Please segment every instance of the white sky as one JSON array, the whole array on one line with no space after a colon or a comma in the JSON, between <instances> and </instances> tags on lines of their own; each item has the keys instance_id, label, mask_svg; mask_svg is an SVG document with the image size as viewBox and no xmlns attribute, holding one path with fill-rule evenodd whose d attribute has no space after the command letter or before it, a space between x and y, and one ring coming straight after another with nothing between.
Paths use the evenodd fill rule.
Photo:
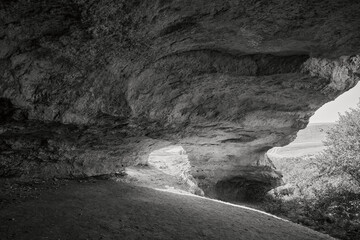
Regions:
<instances>
[{"instance_id":1,"label":"white sky","mask_svg":"<svg viewBox=\"0 0 360 240\"><path fill-rule=\"evenodd\" d=\"M324 105L319 109L316 112L310 119L310 123L330 122L334 122L338 120L338 113L342 114L350 108L352 108L356 107L359 102L360 96L360 81L355 87L344 93L337 98L335 100Z\"/></svg>"}]
</instances>

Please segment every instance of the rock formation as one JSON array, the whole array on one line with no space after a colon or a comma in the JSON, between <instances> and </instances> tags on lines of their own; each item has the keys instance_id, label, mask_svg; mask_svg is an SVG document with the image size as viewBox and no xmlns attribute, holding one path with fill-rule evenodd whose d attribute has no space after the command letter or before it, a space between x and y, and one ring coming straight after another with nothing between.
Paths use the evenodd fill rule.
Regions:
<instances>
[{"instance_id":1,"label":"rock formation","mask_svg":"<svg viewBox=\"0 0 360 240\"><path fill-rule=\"evenodd\" d=\"M0 177L77 177L117 172L128 166L146 162L151 151L170 144L180 144L187 152L192 168L191 173L205 193L213 197L245 199L279 185L282 176L273 169L264 154L268 149L290 143L298 131L306 126L311 115L322 105L354 86L359 80L360 68L360 2L351 0L270 0L198 0L194 1L154 0L2 0L0 7Z\"/></svg>"}]
</instances>

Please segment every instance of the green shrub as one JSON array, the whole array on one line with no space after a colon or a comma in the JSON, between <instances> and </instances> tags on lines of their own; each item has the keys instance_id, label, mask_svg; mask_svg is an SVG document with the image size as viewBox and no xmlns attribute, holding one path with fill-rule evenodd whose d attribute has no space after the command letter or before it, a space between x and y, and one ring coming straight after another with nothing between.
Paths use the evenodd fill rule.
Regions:
<instances>
[{"instance_id":1,"label":"green shrub","mask_svg":"<svg viewBox=\"0 0 360 240\"><path fill-rule=\"evenodd\" d=\"M327 137L324 143L327 148L317 158L318 166L321 173L330 176L339 176L347 180L348 180L358 188L360 188L360 103L358 107L347 112L343 115L341 115L339 120L332 129L327 132Z\"/></svg>"}]
</instances>

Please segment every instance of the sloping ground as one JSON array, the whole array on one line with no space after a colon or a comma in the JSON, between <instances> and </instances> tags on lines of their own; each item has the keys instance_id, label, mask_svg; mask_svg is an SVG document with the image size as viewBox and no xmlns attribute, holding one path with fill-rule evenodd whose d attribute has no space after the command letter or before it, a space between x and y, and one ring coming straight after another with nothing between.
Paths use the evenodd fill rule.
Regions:
<instances>
[{"instance_id":1,"label":"sloping ground","mask_svg":"<svg viewBox=\"0 0 360 240\"><path fill-rule=\"evenodd\" d=\"M3 184L4 188L0 190L2 200L11 196L10 201L0 201L0 239L24 239L28 240L35 239L146 239L240 239L248 240L255 239L301 240L310 239L332 239L327 236L303 227L257 211L192 195L184 195L147 188L138 187L121 182L98 180L92 180L81 182L72 181L62 182L50 182L34 185L30 188L11 184ZM15 194L9 194L15 186L17 190Z\"/></svg>"},{"instance_id":2,"label":"sloping ground","mask_svg":"<svg viewBox=\"0 0 360 240\"><path fill-rule=\"evenodd\" d=\"M271 157L298 157L308 155L314 155L320 152L325 148L323 142L326 137L326 133L335 123L313 123L315 124L310 124L304 129L298 132L296 139L291 143L283 147L275 147L268 151L268 155Z\"/></svg>"},{"instance_id":3,"label":"sloping ground","mask_svg":"<svg viewBox=\"0 0 360 240\"><path fill-rule=\"evenodd\" d=\"M315 155L320 152L324 150L325 147L322 142L307 142L305 143L293 143L285 147L276 147L270 150L269 150L268 154L272 159L274 158L295 157L299 157L309 155Z\"/></svg>"},{"instance_id":4,"label":"sloping ground","mask_svg":"<svg viewBox=\"0 0 360 240\"><path fill-rule=\"evenodd\" d=\"M293 143L315 142L321 142L325 140L326 136L326 132L331 129L334 125L336 123L310 123L305 129L301 130L297 133L297 136Z\"/></svg>"}]
</instances>

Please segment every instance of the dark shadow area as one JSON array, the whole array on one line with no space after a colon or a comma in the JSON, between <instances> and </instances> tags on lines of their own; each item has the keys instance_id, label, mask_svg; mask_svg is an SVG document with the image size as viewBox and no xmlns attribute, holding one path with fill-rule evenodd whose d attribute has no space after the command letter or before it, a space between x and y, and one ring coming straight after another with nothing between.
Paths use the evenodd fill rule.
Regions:
<instances>
[{"instance_id":1,"label":"dark shadow area","mask_svg":"<svg viewBox=\"0 0 360 240\"><path fill-rule=\"evenodd\" d=\"M227 180L220 181L215 185L217 197L222 200L231 201L248 202L252 202L261 200L269 190L271 190L273 187L271 183L262 182L258 181L250 180L240 177L237 177Z\"/></svg>"}]
</instances>

